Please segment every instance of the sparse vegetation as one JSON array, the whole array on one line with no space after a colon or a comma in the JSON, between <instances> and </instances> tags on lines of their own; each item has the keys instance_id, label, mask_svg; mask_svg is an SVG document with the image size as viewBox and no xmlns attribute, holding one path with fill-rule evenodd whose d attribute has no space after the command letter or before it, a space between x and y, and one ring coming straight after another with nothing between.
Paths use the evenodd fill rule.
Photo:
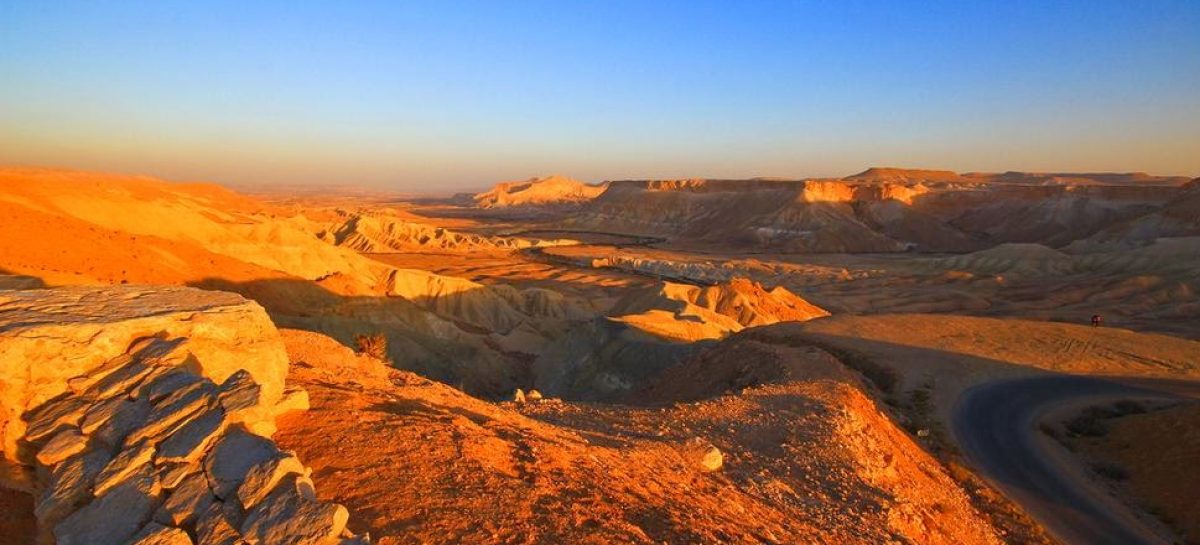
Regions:
<instances>
[{"instance_id":1,"label":"sparse vegetation","mask_svg":"<svg viewBox=\"0 0 1200 545\"><path fill-rule=\"evenodd\" d=\"M358 353L374 358L386 363L390 364L391 362L388 352L388 344L386 335L382 333L374 333L372 334L359 334L355 336L355 343Z\"/></svg>"}]
</instances>

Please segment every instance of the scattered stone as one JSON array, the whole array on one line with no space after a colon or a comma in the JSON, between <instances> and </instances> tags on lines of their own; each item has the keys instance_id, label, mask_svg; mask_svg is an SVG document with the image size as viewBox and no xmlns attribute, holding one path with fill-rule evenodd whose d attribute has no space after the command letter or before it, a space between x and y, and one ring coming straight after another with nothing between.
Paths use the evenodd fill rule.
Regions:
<instances>
[{"instance_id":1,"label":"scattered stone","mask_svg":"<svg viewBox=\"0 0 1200 545\"><path fill-rule=\"evenodd\" d=\"M540 391L535 389L531 389L528 393L526 397L529 401L539 401L543 399L543 396Z\"/></svg>"},{"instance_id":2,"label":"scattered stone","mask_svg":"<svg viewBox=\"0 0 1200 545\"><path fill-rule=\"evenodd\" d=\"M262 543L286 543L292 545L321 545L331 542L341 536L348 520L348 511L342 505L320 502L311 497L306 484L301 484L305 479L292 475L281 484L257 507L249 512L241 528L242 534L248 541Z\"/></svg>"},{"instance_id":3,"label":"scattered stone","mask_svg":"<svg viewBox=\"0 0 1200 545\"><path fill-rule=\"evenodd\" d=\"M192 545L192 541L186 532L179 528L174 528L161 525L154 522L150 522L125 545Z\"/></svg>"},{"instance_id":4,"label":"scattered stone","mask_svg":"<svg viewBox=\"0 0 1200 545\"><path fill-rule=\"evenodd\" d=\"M146 443L142 443L132 447L129 447L122 451L106 465L97 477L94 487L94 495L99 496L109 489L119 484L132 474L144 468L151 468L150 463L155 452L155 446Z\"/></svg>"},{"instance_id":5,"label":"scattered stone","mask_svg":"<svg viewBox=\"0 0 1200 545\"><path fill-rule=\"evenodd\" d=\"M81 452L86 448L88 439L77 430L69 428L60 432L41 448L36 456L38 462L45 466L53 466L64 460Z\"/></svg>"},{"instance_id":6,"label":"scattered stone","mask_svg":"<svg viewBox=\"0 0 1200 545\"><path fill-rule=\"evenodd\" d=\"M307 475L305 466L291 453L282 453L282 454L260 463L249 469L242 484L237 491L237 496L242 505L246 510L252 508L268 495L283 478L292 474Z\"/></svg>"},{"instance_id":7,"label":"scattered stone","mask_svg":"<svg viewBox=\"0 0 1200 545\"><path fill-rule=\"evenodd\" d=\"M220 406L214 406L204 414L188 422L176 430L159 445L156 463L192 463L198 461L205 453L214 440L223 432L228 421L226 413Z\"/></svg>"},{"instance_id":8,"label":"scattered stone","mask_svg":"<svg viewBox=\"0 0 1200 545\"><path fill-rule=\"evenodd\" d=\"M53 532L58 545L123 545L147 522L158 505L160 491L152 473L144 472L134 478L125 481L108 491L55 526Z\"/></svg>"},{"instance_id":9,"label":"scattered stone","mask_svg":"<svg viewBox=\"0 0 1200 545\"><path fill-rule=\"evenodd\" d=\"M192 524L197 518L206 513L209 507L216 499L209 487L207 477L202 473L195 473L185 479L168 495L162 506L154 515L154 519L161 523L174 526L184 526Z\"/></svg>"},{"instance_id":10,"label":"scattered stone","mask_svg":"<svg viewBox=\"0 0 1200 545\"><path fill-rule=\"evenodd\" d=\"M684 443L680 451L690 463L694 464L702 470L700 471L709 472L719 470L723 464L723 456L720 450L705 439L698 437L694 437Z\"/></svg>"},{"instance_id":11,"label":"scattered stone","mask_svg":"<svg viewBox=\"0 0 1200 545\"><path fill-rule=\"evenodd\" d=\"M240 427L235 426L222 436L205 457L204 467L216 496L224 500L234 499L234 494L242 483L250 469L279 455L280 451L271 440L251 433Z\"/></svg>"},{"instance_id":12,"label":"scattered stone","mask_svg":"<svg viewBox=\"0 0 1200 545\"><path fill-rule=\"evenodd\" d=\"M513 401L518 404L522 404L526 402L526 396L523 389L517 388L514 394Z\"/></svg>"}]
</instances>

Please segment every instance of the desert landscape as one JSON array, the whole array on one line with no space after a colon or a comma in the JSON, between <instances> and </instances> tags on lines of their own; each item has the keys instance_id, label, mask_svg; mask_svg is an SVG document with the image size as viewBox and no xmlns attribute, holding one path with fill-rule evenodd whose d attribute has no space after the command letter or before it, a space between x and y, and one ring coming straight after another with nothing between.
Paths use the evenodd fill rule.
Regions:
<instances>
[{"instance_id":1,"label":"desert landscape","mask_svg":"<svg viewBox=\"0 0 1200 545\"><path fill-rule=\"evenodd\" d=\"M871 543L1004 543L1195 542L1194 442L1200 358L1200 180L1132 174L977 174L874 168L841 179L617 181L591 185L559 175L501 184L479 194L417 199L372 195L236 192L216 186L74 170L11 168L0 171L0 201L7 236L0 240L6 526L9 543ZM1137 404L1137 415L1109 411L1091 430L1076 422L1115 403Z\"/></svg>"},{"instance_id":2,"label":"desert landscape","mask_svg":"<svg viewBox=\"0 0 1200 545\"><path fill-rule=\"evenodd\" d=\"M821 2L257 1L123 2L0 0L0 545L1200 545L1200 1L1152 0L1137 2Z\"/></svg>"}]
</instances>

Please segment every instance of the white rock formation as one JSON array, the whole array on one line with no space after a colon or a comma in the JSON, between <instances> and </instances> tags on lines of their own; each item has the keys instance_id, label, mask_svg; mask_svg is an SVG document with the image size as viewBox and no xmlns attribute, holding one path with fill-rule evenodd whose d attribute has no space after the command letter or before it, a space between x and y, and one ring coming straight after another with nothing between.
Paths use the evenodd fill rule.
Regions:
<instances>
[{"instance_id":1,"label":"white rock formation","mask_svg":"<svg viewBox=\"0 0 1200 545\"><path fill-rule=\"evenodd\" d=\"M288 363L279 335L261 307L236 295L185 288L103 287L0 292L0 410L6 485L20 484L36 493L39 543L116 545L190 544L254 542L264 544L324 545L346 540L365 542L346 531L346 508L316 500L308 470L293 454L280 451L271 439L275 416L285 410L306 408L306 393L283 388Z\"/></svg>"}]
</instances>

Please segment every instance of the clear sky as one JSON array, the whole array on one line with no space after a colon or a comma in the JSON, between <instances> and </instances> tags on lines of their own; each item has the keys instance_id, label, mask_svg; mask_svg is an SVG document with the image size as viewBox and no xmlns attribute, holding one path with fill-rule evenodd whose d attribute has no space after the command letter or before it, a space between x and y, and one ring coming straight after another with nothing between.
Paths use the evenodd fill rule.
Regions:
<instances>
[{"instance_id":1,"label":"clear sky","mask_svg":"<svg viewBox=\"0 0 1200 545\"><path fill-rule=\"evenodd\" d=\"M444 191L556 172L588 180L640 177L841 176L879 165L975 170L1140 171L1200 176L1200 1L1078 1L757 2L647 1L232 2L0 0L0 162L151 174L174 179L235 182L368 184L415 191Z\"/></svg>"}]
</instances>

